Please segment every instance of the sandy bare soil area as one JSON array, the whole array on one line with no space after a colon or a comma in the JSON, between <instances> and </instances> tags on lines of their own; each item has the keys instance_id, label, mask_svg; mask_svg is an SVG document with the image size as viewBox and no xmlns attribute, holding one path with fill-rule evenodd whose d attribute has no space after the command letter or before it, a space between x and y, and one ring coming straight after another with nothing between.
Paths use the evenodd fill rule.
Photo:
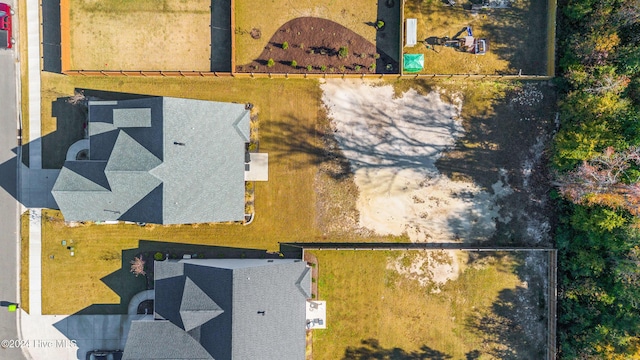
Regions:
<instances>
[{"instance_id":1,"label":"sandy bare soil area","mask_svg":"<svg viewBox=\"0 0 640 360\"><path fill-rule=\"evenodd\" d=\"M444 101L437 91L423 96L412 90L394 99L392 86L378 85L357 80L351 81L335 80L322 84L323 98L334 127L334 135L350 164L355 175L354 180L360 192L357 202L360 225L381 235L408 235L413 242L445 242L487 239L493 234L500 216L496 200L512 192L505 176L492 185L492 192L485 191L472 182L454 181L439 173L435 165L436 161L463 133L462 123L459 117L463 100L453 95L454 104Z\"/></svg>"}]
</instances>

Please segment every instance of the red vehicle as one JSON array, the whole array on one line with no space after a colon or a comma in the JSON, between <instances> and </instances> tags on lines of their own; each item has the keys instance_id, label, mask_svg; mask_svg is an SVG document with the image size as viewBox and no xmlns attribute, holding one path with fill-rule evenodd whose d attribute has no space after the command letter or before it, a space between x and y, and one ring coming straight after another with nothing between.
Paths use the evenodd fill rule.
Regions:
<instances>
[{"instance_id":1,"label":"red vehicle","mask_svg":"<svg viewBox=\"0 0 640 360\"><path fill-rule=\"evenodd\" d=\"M4 3L0 3L0 48L4 48L8 49L12 48L14 41L12 37L12 19L13 11L9 5Z\"/></svg>"}]
</instances>

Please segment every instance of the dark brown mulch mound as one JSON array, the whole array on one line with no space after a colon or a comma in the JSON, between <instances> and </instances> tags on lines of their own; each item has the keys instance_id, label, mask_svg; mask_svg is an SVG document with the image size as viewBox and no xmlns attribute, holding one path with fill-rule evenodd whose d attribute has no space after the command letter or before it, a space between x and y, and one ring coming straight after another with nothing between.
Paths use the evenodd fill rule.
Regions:
<instances>
[{"instance_id":1,"label":"dark brown mulch mound","mask_svg":"<svg viewBox=\"0 0 640 360\"><path fill-rule=\"evenodd\" d=\"M248 64L236 66L236 72L307 73L398 73L398 64L373 44L358 34L339 24L329 20L310 17L304 17L291 20L278 29L265 48L259 58ZM348 51L346 57L341 57L339 53L341 47L346 47ZM273 66L268 66L269 59L273 59ZM298 64L294 68L292 65L293 60ZM282 48L286 41L288 49Z\"/></svg>"}]
</instances>

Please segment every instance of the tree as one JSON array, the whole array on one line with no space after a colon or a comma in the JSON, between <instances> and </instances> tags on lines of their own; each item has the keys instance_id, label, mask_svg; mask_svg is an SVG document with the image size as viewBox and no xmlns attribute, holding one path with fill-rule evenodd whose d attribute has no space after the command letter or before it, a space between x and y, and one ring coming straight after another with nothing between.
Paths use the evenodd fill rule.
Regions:
<instances>
[{"instance_id":1,"label":"tree","mask_svg":"<svg viewBox=\"0 0 640 360\"><path fill-rule=\"evenodd\" d=\"M131 266L131 270L130 270L136 277L140 275L146 275L146 273L144 270L145 262L142 258L142 256L138 256L140 257L135 257L133 258L135 259L130 261Z\"/></svg>"},{"instance_id":2,"label":"tree","mask_svg":"<svg viewBox=\"0 0 640 360\"><path fill-rule=\"evenodd\" d=\"M296 60L292 60L291 63L291 67L296 68L297 66L297 62Z\"/></svg>"},{"instance_id":3,"label":"tree","mask_svg":"<svg viewBox=\"0 0 640 360\"><path fill-rule=\"evenodd\" d=\"M273 67L275 65L275 61L271 58L269 59L268 59L267 63L267 67Z\"/></svg>"},{"instance_id":4,"label":"tree","mask_svg":"<svg viewBox=\"0 0 640 360\"><path fill-rule=\"evenodd\" d=\"M557 184L562 195L574 203L588 205L601 205L613 208L624 208L632 214L638 216L640 215L640 174L631 167L640 165L640 147L632 147L617 153L611 146L601 154L583 163L574 170L559 175Z\"/></svg>"},{"instance_id":5,"label":"tree","mask_svg":"<svg viewBox=\"0 0 640 360\"><path fill-rule=\"evenodd\" d=\"M282 48L283 50L287 50L289 46L288 41L287 43L286 41L282 43Z\"/></svg>"}]
</instances>

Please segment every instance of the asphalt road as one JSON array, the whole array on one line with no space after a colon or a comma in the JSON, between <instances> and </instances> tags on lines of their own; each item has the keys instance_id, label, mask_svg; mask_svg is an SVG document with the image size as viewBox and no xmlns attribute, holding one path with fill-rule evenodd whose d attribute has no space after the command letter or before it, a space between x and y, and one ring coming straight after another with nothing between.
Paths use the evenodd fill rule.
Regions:
<instances>
[{"instance_id":1,"label":"asphalt road","mask_svg":"<svg viewBox=\"0 0 640 360\"><path fill-rule=\"evenodd\" d=\"M16 312L7 312L7 303L17 303L17 248L19 231L18 216L18 203L15 197L16 191L17 167L15 150L17 146L16 132L18 119L16 96L16 71L15 54L13 50L0 49L0 206L0 273L0 340L18 339ZM0 346L0 359L15 360L26 359L19 348L4 348Z\"/></svg>"}]
</instances>

